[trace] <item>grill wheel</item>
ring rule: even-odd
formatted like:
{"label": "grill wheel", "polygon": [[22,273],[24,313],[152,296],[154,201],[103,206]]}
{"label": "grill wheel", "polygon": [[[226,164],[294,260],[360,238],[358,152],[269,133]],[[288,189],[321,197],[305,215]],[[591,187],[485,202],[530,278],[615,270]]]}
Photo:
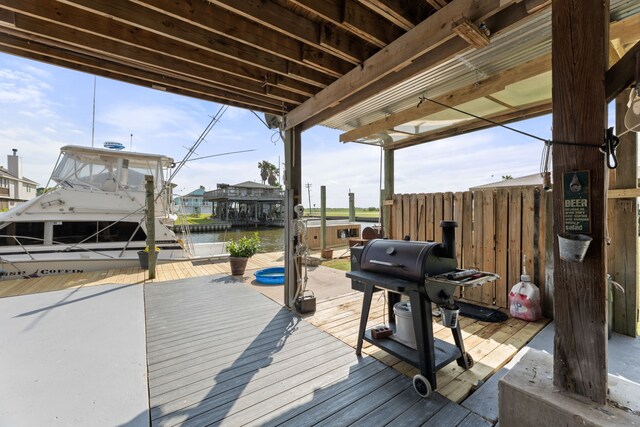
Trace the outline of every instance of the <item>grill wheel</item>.
{"label": "grill wheel", "polygon": [[413,377],[413,386],[415,390],[420,396],[424,398],[428,398],[432,393],[432,389],[431,385],[427,379],[422,375],[418,374]]}

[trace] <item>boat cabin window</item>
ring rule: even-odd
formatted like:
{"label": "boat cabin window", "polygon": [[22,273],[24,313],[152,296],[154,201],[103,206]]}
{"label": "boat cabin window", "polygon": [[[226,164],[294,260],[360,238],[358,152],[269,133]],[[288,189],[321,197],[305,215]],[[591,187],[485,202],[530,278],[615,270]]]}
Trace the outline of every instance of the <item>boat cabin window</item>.
{"label": "boat cabin window", "polygon": [[21,222],[17,223],[13,222],[0,229],[0,246],[19,246],[19,244],[25,245],[43,245],[44,229],[44,222],[33,222],[25,223]]}
{"label": "boat cabin window", "polygon": [[[109,227],[110,222],[68,222],[54,223],[53,228],[53,241],[59,243],[80,243],[78,242],[91,243],[121,242],[129,240],[136,229],[138,223],[132,222],[119,222]],[[146,235],[142,228],[139,228],[132,240],[137,241],[146,239]]]}
{"label": "boat cabin window", "polygon": [[98,153],[90,154],[69,152],[65,153],[52,174],[52,179],[58,184],[75,189],[114,192],[120,189],[131,191],[144,191],[145,181],[145,175],[153,175],[157,190],[162,188],[162,168],[160,162],[154,159],[131,159]]}
{"label": "boat cabin window", "polygon": [[[133,222],[119,222],[109,227],[110,222],[53,222],[53,243],[78,243],[83,241],[90,243],[127,242],[135,231],[132,241],[142,241],[146,240],[146,234],[142,228],[136,229],[139,223]],[[45,222],[31,222],[29,223],[11,223],[0,229],[0,246],[39,245],[44,244]]]}

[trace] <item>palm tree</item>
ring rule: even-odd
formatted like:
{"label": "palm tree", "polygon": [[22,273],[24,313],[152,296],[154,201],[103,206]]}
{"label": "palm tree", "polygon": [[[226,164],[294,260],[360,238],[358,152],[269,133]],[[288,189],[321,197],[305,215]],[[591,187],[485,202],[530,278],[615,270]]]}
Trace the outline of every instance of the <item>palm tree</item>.
{"label": "palm tree", "polygon": [[274,165],[273,164],[269,164],[270,168],[269,169],[268,184],[275,187],[279,185],[278,180],[279,169]]}
{"label": "palm tree", "polygon": [[267,161],[263,161],[258,163],[258,168],[260,169],[260,173],[263,185],[265,183],[269,177],[270,173],[270,166],[274,166],[269,162]]}
{"label": "palm tree", "polygon": [[277,186],[279,185],[277,177],[279,173],[279,169],[273,164],[265,160],[258,163],[258,167],[260,171],[261,178],[264,185],[267,181],[271,186]]}

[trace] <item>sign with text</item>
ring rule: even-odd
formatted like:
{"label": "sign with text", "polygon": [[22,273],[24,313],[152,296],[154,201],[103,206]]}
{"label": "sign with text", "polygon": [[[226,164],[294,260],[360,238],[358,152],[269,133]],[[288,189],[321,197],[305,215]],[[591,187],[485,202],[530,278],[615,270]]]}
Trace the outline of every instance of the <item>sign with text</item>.
{"label": "sign with text", "polygon": [[564,231],[567,233],[590,233],[590,178],[589,171],[576,171],[563,173],[563,201]]}

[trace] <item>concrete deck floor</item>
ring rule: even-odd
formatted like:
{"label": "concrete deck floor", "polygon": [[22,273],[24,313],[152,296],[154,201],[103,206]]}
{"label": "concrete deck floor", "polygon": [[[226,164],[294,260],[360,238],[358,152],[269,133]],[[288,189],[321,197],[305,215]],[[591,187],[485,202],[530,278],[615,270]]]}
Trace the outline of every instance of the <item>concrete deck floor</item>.
{"label": "concrete deck floor", "polygon": [[0,299],[0,426],[108,426],[125,425],[133,427],[149,425],[143,287],[138,285],[104,285]]}
{"label": "concrete deck floor", "polygon": [[[473,394],[463,402],[462,406],[480,415],[487,420],[494,422],[498,421],[498,382],[524,356],[529,349],[534,349],[553,354],[554,340],[554,322],[551,322],[524,348],[513,358],[511,362],[495,374]],[[618,383],[634,383],[640,385],[640,368],[638,364],[638,357],[640,353],[640,337],[633,338],[614,333],[608,343],[609,356],[608,361],[608,372],[615,377]],[[626,406],[636,411],[640,411],[640,396],[615,396],[612,388],[612,398],[620,403],[625,402]],[[617,387],[618,390],[624,390],[624,387]],[[633,400],[629,402],[625,400],[629,399]]]}

